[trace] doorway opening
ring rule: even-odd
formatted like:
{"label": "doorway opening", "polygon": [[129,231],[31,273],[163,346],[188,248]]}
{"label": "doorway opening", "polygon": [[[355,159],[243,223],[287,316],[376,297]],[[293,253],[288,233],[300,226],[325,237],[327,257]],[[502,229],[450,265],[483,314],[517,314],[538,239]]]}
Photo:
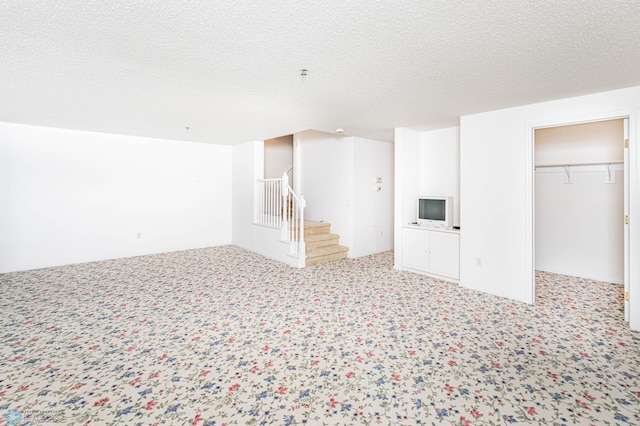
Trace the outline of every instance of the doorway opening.
{"label": "doorway opening", "polygon": [[[534,296],[536,291],[536,280],[544,280],[549,277],[548,273],[623,285],[625,294],[628,294],[628,226],[624,225],[623,219],[628,212],[628,180],[627,151],[624,147],[624,141],[628,139],[628,118],[614,118],[588,122],[533,128],[534,187],[533,200],[534,284]],[[629,319],[628,302],[624,302],[625,321]]]}

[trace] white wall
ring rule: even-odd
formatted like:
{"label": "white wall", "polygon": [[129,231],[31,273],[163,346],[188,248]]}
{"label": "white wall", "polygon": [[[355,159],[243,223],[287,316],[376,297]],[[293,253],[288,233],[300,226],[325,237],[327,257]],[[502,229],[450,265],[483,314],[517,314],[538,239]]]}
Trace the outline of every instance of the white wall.
{"label": "white wall", "polygon": [[349,247],[353,247],[353,205],[354,199],[353,142],[350,138],[317,131],[300,132],[298,145],[300,154],[299,164],[300,176],[300,194],[306,199],[305,219],[315,221],[324,221],[332,224],[331,232],[340,235],[340,244]]}
{"label": "white wall", "polygon": [[227,244],[231,243],[231,183],[231,147],[12,124],[0,122],[0,272],[4,272]]}
{"label": "white wall", "polygon": [[539,270],[617,283],[624,283],[624,240],[623,236],[624,176],[622,164],[611,165],[610,170],[615,178],[614,182],[607,182],[608,173],[606,162],[623,162],[624,122],[620,119],[540,129],[535,130],[535,165],[568,165],[573,183],[565,183],[565,169],[561,167],[536,167],[535,178],[535,267]]}
{"label": "white wall", "polygon": [[459,225],[460,221],[459,148],[459,127],[455,127],[421,133],[421,164],[420,195],[435,196],[453,196],[453,225]]}
{"label": "white wall", "polygon": [[[533,302],[533,251],[534,247],[533,206],[533,128],[542,127],[630,115],[630,159],[634,172],[638,174],[638,110],[640,106],[640,87],[625,89],[461,117],[460,139],[461,199],[461,286],[525,302]],[[640,330],[640,274],[639,255],[632,250],[640,248],[640,227],[631,229],[631,328]],[[639,176],[633,175],[631,179],[631,223],[640,219]],[[476,258],[482,259],[481,266],[476,265]]]}
{"label": "white wall", "polygon": [[394,171],[395,175],[394,184],[395,188],[394,195],[394,269],[402,269],[402,236],[401,227],[416,221],[416,197],[420,195],[421,185],[421,133],[405,128],[396,128],[394,138]]}
{"label": "white wall", "polygon": [[264,146],[262,141],[257,142],[249,142],[233,146],[232,186],[233,190],[232,203],[233,213],[232,226],[233,244],[251,250],[252,248],[252,227],[254,216],[253,206],[254,198],[255,183],[257,179],[262,179],[264,171]]}
{"label": "white wall", "polygon": [[[293,164],[293,135],[289,135],[281,137],[267,140],[264,141],[264,178],[268,179],[275,178],[280,178]],[[289,185],[293,186],[292,181]]]}
{"label": "white wall", "polygon": [[[349,257],[357,257],[392,250],[393,246],[393,204],[394,200],[393,155],[394,146],[389,143],[353,137],[354,149],[353,168],[354,172],[353,211],[353,245],[350,249]],[[381,183],[376,183],[377,178],[381,178]],[[378,186],[381,190],[377,191]]]}
{"label": "white wall", "polygon": [[[349,257],[357,257],[392,249],[393,221],[393,144],[337,135],[316,131],[305,131],[296,135],[298,140],[300,180],[299,192],[306,199],[305,219],[328,222],[332,224],[331,232],[340,235],[340,244],[349,247]],[[375,192],[375,177],[383,177],[383,191]]]}
{"label": "white wall", "polygon": [[617,170],[615,184],[605,183],[605,171],[595,171],[590,167],[583,171],[574,171],[573,184],[564,184],[564,172],[553,172],[541,168],[535,175],[535,261],[536,269],[545,271],[615,283],[623,283],[624,276],[623,261],[624,248],[623,233],[623,172]]}
{"label": "white wall", "polygon": [[624,124],[622,119],[616,119],[577,124],[535,129],[535,166],[552,165],[581,164],[615,162],[623,162],[623,150]]}

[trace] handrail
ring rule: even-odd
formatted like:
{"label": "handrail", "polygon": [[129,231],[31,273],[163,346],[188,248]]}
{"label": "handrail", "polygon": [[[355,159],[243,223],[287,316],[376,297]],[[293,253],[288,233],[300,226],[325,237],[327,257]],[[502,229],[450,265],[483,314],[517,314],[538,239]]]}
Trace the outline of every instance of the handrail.
{"label": "handrail", "polygon": [[304,209],[306,204],[303,197],[297,195],[289,185],[289,178],[286,171],[279,179],[258,179],[255,193],[254,212],[254,223],[265,226],[281,229],[281,241],[290,243],[290,254],[304,260],[305,255],[304,232]]}

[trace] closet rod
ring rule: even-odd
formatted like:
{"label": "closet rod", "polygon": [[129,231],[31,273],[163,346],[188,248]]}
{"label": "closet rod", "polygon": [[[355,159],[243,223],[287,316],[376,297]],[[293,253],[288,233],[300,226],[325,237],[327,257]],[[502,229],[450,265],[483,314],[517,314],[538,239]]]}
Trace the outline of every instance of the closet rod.
{"label": "closet rod", "polygon": [[562,167],[569,166],[573,167],[578,166],[590,166],[605,165],[623,164],[623,161],[609,161],[605,162],[583,163],[568,163],[554,164],[536,165],[533,167],[537,168],[541,168]]}

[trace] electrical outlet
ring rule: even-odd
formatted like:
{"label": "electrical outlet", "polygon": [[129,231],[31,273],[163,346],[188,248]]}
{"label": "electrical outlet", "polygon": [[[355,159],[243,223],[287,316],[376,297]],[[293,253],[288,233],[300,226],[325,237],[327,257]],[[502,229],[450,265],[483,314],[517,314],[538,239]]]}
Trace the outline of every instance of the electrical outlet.
{"label": "electrical outlet", "polygon": [[139,231],[136,235],[137,239],[141,239],[141,234]]}
{"label": "electrical outlet", "polygon": [[482,258],[478,257],[476,257],[476,266],[481,267],[482,265]]}

